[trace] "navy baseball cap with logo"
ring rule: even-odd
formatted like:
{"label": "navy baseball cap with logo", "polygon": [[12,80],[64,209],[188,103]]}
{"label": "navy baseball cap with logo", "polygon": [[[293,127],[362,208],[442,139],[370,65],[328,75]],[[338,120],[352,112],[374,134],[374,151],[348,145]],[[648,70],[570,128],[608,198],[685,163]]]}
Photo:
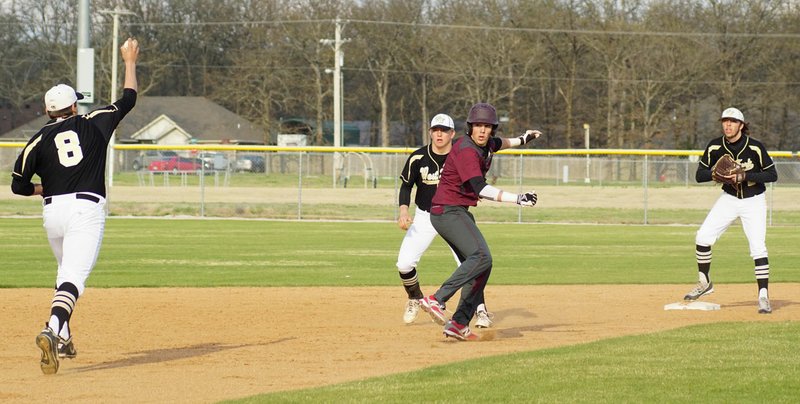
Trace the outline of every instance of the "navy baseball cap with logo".
{"label": "navy baseball cap with logo", "polygon": [[64,84],[58,84],[47,91],[44,98],[46,109],[49,112],[59,111],[69,107],[84,97],[81,93],[76,92],[71,86]]}

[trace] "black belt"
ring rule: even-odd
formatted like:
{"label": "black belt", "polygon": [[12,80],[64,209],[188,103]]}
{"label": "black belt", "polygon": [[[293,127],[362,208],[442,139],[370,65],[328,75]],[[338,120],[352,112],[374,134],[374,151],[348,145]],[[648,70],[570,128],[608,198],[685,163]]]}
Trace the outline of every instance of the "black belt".
{"label": "black belt", "polygon": [[[95,203],[99,203],[100,202],[100,198],[96,196],[90,194],[82,193],[76,193],[75,196],[76,199],[80,199],[87,200],[91,201]],[[45,197],[44,200],[44,205],[48,205],[53,202],[52,201],[52,197]]]}

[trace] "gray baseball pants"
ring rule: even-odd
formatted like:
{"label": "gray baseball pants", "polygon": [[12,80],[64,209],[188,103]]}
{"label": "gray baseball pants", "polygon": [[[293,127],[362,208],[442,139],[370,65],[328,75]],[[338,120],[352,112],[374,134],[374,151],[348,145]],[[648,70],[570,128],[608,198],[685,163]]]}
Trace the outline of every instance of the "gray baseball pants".
{"label": "gray baseball pants", "polygon": [[441,214],[431,213],[431,223],[438,233],[461,259],[462,263],[434,294],[437,301],[446,302],[460,289],[462,290],[458,306],[452,318],[456,322],[463,325],[468,325],[475,313],[478,305],[484,301],[484,290],[492,269],[492,257],[485,239],[476,224],[473,216],[465,206],[444,206]]}

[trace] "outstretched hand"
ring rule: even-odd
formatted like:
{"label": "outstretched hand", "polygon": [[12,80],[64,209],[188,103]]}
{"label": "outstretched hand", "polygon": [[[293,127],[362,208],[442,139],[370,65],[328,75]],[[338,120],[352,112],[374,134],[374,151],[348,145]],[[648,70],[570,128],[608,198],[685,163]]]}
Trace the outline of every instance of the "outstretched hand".
{"label": "outstretched hand", "polygon": [[532,130],[528,129],[522,137],[523,139],[523,144],[526,144],[530,142],[535,139],[539,138],[542,134],[539,130]]}
{"label": "outstretched hand", "polygon": [[522,206],[531,207],[535,206],[538,200],[538,197],[535,191],[531,191],[526,193],[518,195],[517,205],[518,204]]}

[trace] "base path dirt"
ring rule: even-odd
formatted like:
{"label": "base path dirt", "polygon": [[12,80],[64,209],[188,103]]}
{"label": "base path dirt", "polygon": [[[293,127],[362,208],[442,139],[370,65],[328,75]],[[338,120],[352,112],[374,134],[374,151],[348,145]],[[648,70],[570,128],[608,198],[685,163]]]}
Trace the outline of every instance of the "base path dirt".
{"label": "base path dirt", "polygon": [[716,285],[716,292],[706,299],[722,305],[719,311],[664,311],[663,305],[679,301],[690,285],[511,286],[489,286],[486,293],[490,309],[496,313],[496,328],[478,332],[488,340],[475,343],[462,343],[446,340],[424,312],[412,326],[403,324],[404,293],[401,287],[228,288],[114,289],[89,288],[78,304],[72,326],[78,357],[63,361],[57,375],[43,375],[39,368],[39,351],[33,342],[48,315],[52,289],[0,289],[3,342],[0,346],[0,402],[76,402],[209,403],[270,392],[320,386],[413,370],[479,357],[542,349],[678,328],[692,324],[731,321],[800,321],[800,284],[775,284],[771,287],[773,315],[758,315],[754,285]]}

